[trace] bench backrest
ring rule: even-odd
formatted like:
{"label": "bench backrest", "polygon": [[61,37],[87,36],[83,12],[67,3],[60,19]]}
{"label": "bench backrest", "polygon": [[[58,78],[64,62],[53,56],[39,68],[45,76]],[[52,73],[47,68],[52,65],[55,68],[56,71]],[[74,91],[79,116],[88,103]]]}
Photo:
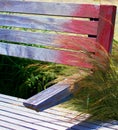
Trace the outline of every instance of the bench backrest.
{"label": "bench backrest", "polygon": [[75,51],[78,50],[82,50],[83,48],[93,52],[95,48],[93,47],[94,43],[99,43],[103,45],[105,49],[109,52],[111,49],[111,45],[113,37],[115,18],[116,8],[115,6],[97,5],[63,3],[36,2],[12,1],[0,1],[0,54],[18,57],[34,59],[35,60],[47,61],[52,62],[64,64],[90,68],[91,66],[86,60],[86,55],[81,51]]}

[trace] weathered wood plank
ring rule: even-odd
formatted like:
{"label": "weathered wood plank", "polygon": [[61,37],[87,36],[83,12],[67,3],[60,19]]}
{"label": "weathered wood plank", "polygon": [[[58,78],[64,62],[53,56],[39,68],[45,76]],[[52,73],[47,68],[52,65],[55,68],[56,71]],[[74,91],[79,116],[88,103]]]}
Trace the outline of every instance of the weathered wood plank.
{"label": "weathered wood plank", "polygon": [[29,44],[33,44],[46,46],[66,49],[77,50],[77,51],[82,50],[86,50],[92,52],[96,51],[95,50],[95,44],[96,38],[90,38],[79,36],[74,36],[59,34],[40,33],[26,32],[22,31],[10,30],[4,29],[0,29],[0,40],[15,42],[17,42]]}
{"label": "weathered wood plank", "polygon": [[[14,104],[8,100],[6,100],[6,103],[2,98],[2,101],[0,101],[0,106],[1,110],[7,111],[11,113],[16,113],[18,116],[18,114],[24,117],[24,116],[28,118],[32,118],[30,119],[34,121],[33,122],[37,120],[38,121],[42,120],[46,122],[51,122],[55,121],[57,123],[55,124],[62,125],[58,122],[60,121],[61,122],[68,123],[63,126],[67,126],[69,122],[67,121],[74,118],[77,114],[78,113],[74,114],[66,112],[63,112],[63,109],[62,111],[58,113],[58,111],[56,111],[48,109],[42,112],[38,112],[38,113],[35,111],[33,111],[30,109],[25,108],[27,107],[21,106],[16,102],[16,105],[14,102]],[[76,122],[80,120],[81,121],[86,119],[85,116],[81,115],[83,116],[79,116],[78,120],[76,120]],[[71,123],[72,124],[75,122]]]}
{"label": "weathered wood plank", "polygon": [[[62,128],[64,128],[64,130],[68,127],[71,127],[76,124],[80,122],[85,119],[85,117],[82,119],[81,117],[77,118],[80,120],[74,120],[71,122],[68,121],[72,119],[76,116],[74,113],[72,115],[70,110],[70,113],[65,111],[63,113],[63,108],[61,112],[62,113],[58,113],[58,110],[57,112],[53,110],[50,112],[48,108],[46,111],[45,111],[37,113],[36,112],[29,109],[28,109],[21,107],[15,103],[14,104],[12,103],[8,100],[8,105],[6,100],[6,102],[1,102],[0,105],[0,110],[1,110],[5,111],[5,115],[8,115],[12,117],[12,116],[18,119],[21,119],[25,121],[29,121],[29,117],[30,118],[30,122],[36,122],[33,124],[40,124],[42,121],[48,123],[54,124],[58,126],[58,125]],[[71,119],[70,117],[71,114]],[[3,99],[2,101],[4,101]],[[56,126],[55,128],[57,128]],[[76,113],[77,115],[77,112]],[[42,124],[43,126],[43,123]]]}
{"label": "weathered wood plank", "polygon": [[[10,105],[3,106],[4,104],[2,103],[0,107],[0,109],[5,110],[2,113],[2,115],[6,116],[9,115],[9,117],[15,117],[17,121],[18,120],[24,120],[25,123],[26,121],[29,122],[29,118],[30,118],[30,122],[34,122],[35,126],[37,123],[37,125],[39,124],[40,125],[42,121],[42,123],[45,127],[45,123],[51,123],[50,126],[52,129],[53,127],[53,125],[51,124],[57,125],[56,129],[57,127],[60,129],[64,129],[64,130],[68,127],[72,127],[74,125],[75,125],[74,128],[78,129],[81,128],[93,128],[93,126],[95,126],[94,124],[90,123],[90,124],[87,122],[81,123],[84,119],[85,121],[85,119],[84,115],[82,119],[80,115],[79,118],[74,120],[74,117],[68,118],[65,117],[69,115],[67,112],[67,114],[62,114],[60,117],[57,110],[57,113],[56,111],[53,111],[53,113],[46,113],[49,115],[50,114],[50,117],[48,117],[48,118],[43,115],[39,114],[41,115],[39,117],[37,113],[36,117],[35,115],[33,116],[31,116],[30,112],[29,114],[24,112],[25,111],[19,111],[18,107],[10,107]],[[69,122],[69,120],[70,120],[73,119],[73,121]],[[78,124],[77,126],[77,123],[80,123],[80,125]],[[96,125],[97,128],[99,126],[97,125]],[[16,108],[17,110],[17,111],[15,110]],[[63,117],[64,115],[64,118],[61,117]],[[63,111],[61,112],[63,113]],[[54,113],[56,112],[56,114]],[[57,120],[56,118],[57,116]],[[57,126],[59,125],[59,127]],[[53,115],[54,114],[54,117]],[[61,118],[61,121],[60,119]],[[49,128],[49,125],[48,126]],[[55,126],[54,127],[55,129]]]}
{"label": "weathered wood plank", "polygon": [[69,51],[71,52],[64,50],[56,50],[41,48],[32,47],[28,46],[17,45],[13,44],[3,43],[0,42],[0,51],[1,51],[0,53],[3,55],[13,56],[17,57],[26,58],[37,60],[52,62],[63,64],[75,66],[90,68],[92,68],[92,65],[90,64],[90,60],[88,56],[84,53],[80,51],[76,52],[73,52]]}
{"label": "weathered wood plank", "polygon": [[112,47],[112,43],[114,31],[115,20],[116,12],[116,6],[109,6],[102,5],[100,6],[100,10],[99,19],[100,17],[99,21],[99,25],[97,26],[99,26],[98,30],[97,41],[98,42],[109,52],[110,52]]}
{"label": "weathered wood plank", "polygon": [[2,94],[0,94],[0,99],[5,99],[9,101],[9,100],[12,101],[10,100],[15,101],[17,101],[17,104],[19,102],[23,103],[22,102],[25,100],[17,97],[15,97],[11,96]]}
{"label": "weathered wood plank", "polygon": [[[6,109],[12,112],[16,111],[14,110],[17,109],[17,113],[25,115],[29,117],[29,118],[34,117],[35,119],[39,119],[39,115],[42,117],[40,118],[45,117],[49,119],[47,120],[51,120],[51,121],[55,119],[57,120],[61,119],[59,120],[67,121],[74,118],[74,117],[79,113],[75,111],[71,111],[63,108],[54,107],[49,109],[47,109],[42,112],[37,113],[37,112],[30,110],[32,109],[27,109],[27,108],[23,106],[23,103],[25,100],[14,97],[8,96],[9,95],[4,95],[0,94],[0,105],[5,108],[3,109],[6,110]],[[80,113],[78,114],[80,115],[78,119],[81,120],[83,119],[80,117],[83,117],[84,119],[88,116],[84,116],[88,114],[82,115],[84,114]]]}
{"label": "weathered wood plank", "polygon": [[6,127],[8,126],[2,126],[1,124],[0,129],[3,130],[13,130],[13,129]]}
{"label": "weathered wood plank", "polygon": [[41,92],[24,101],[23,104],[27,107],[33,109],[37,111],[41,111],[50,107],[54,105],[58,104],[69,97],[70,96],[72,96],[73,92],[77,91],[79,87],[78,82],[78,80],[80,76],[77,74],[75,74],[75,75],[67,77],[65,80],[61,81],[54,85],[53,85],[45,90],[44,90]]}
{"label": "weathered wood plank", "polygon": [[63,3],[52,3],[48,2],[50,3],[42,2],[27,2],[23,1],[25,2],[19,1],[7,1],[7,4],[6,1],[0,1],[0,11],[6,12],[4,11],[11,12],[15,12],[28,13],[37,14],[41,14],[56,15],[65,16],[86,17],[91,17],[95,18],[97,17],[98,19],[99,11],[99,6],[97,5],[89,5],[85,4],[87,5],[76,4],[66,3],[67,4]]}
{"label": "weathered wood plank", "polygon": [[[41,119],[37,120],[32,120],[31,117],[29,121],[29,118],[26,117],[26,119],[24,116],[15,114],[14,113],[6,112],[2,111],[2,115],[1,113],[0,118],[1,118],[5,121],[6,120],[10,120],[8,121],[12,124],[15,124],[19,126],[21,126],[25,128],[26,127],[30,129],[31,130],[31,129],[40,130],[38,129],[45,130],[52,130],[56,128],[60,129],[64,129],[63,130],[67,128],[68,127],[64,127],[59,125],[53,124],[55,123],[46,122],[46,121],[45,117],[42,121]],[[30,123],[33,122],[35,123]]]}
{"label": "weathered wood plank", "polygon": [[[0,122],[4,128],[5,127],[8,126],[8,130],[9,129],[15,130],[15,128],[18,128],[22,130],[30,130],[32,129],[28,129],[26,126],[25,128],[16,124],[8,122],[8,120],[6,121],[0,119]],[[0,118],[1,118],[1,117],[0,116]]]}
{"label": "weathered wood plank", "polygon": [[[44,122],[44,126],[43,128],[46,129],[45,124],[46,126],[45,122],[48,123],[50,123],[50,129],[54,129],[57,128],[58,130],[58,126],[64,130],[68,129],[71,130],[78,130],[80,129],[85,130],[83,129],[87,130],[99,128],[99,129],[110,130],[117,129],[118,124],[114,122],[105,123],[103,122],[89,122],[84,120],[88,118],[88,114],[82,114],[74,111],[67,110],[63,108],[53,107],[55,108],[48,109],[42,112],[38,112],[38,113],[29,109],[27,109],[21,104],[22,105],[16,104],[19,103],[19,100],[23,100],[24,99],[19,99],[14,97],[3,95],[0,94],[0,114],[2,117],[2,121],[1,119],[0,122],[0,128],[13,129],[15,128],[19,129],[17,130],[22,129],[21,125],[25,125],[26,122],[30,122],[30,124],[37,125],[37,127],[39,123],[39,128],[37,129],[41,129],[40,125],[42,125],[42,127]],[[14,123],[17,122],[17,119],[19,124],[20,123],[19,120],[25,123],[20,124],[20,126],[17,124]],[[24,130],[27,130],[27,126],[28,127],[31,129],[26,123],[26,127],[23,127]],[[53,128],[53,125],[51,124],[57,125],[57,127]],[[12,101],[12,98],[15,102],[17,103],[10,102]],[[15,118],[15,120],[12,124],[12,122]],[[6,99],[6,101],[2,100],[5,99]],[[5,120],[4,122],[3,120],[4,118]],[[11,122],[10,124],[10,120],[12,120]]]}
{"label": "weathered wood plank", "polygon": [[33,109],[37,111],[41,111],[45,109],[47,109],[47,108],[59,103],[61,101],[71,95],[71,93],[69,89],[70,89],[70,85],[68,84],[58,84],[60,83],[57,84],[52,86],[43,91],[28,99],[23,103],[26,107]]}
{"label": "weathered wood plank", "polygon": [[69,19],[65,17],[65,18],[50,17],[36,16],[26,16],[22,15],[24,16],[12,15],[2,15],[1,13],[0,18],[0,25],[3,26],[10,26],[14,27],[29,28],[34,29],[49,30],[53,31],[68,32],[82,34],[86,34],[97,35],[97,29],[98,21],[88,21],[80,20],[76,20],[72,18]]}

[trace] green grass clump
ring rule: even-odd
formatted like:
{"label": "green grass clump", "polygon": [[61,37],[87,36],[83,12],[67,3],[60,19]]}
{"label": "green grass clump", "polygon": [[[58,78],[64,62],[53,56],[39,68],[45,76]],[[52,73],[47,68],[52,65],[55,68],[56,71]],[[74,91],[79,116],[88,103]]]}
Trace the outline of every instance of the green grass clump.
{"label": "green grass clump", "polygon": [[0,59],[0,93],[7,94],[5,95],[10,95],[22,98],[28,98],[33,95],[43,90],[52,85],[56,82],[55,80],[58,76],[59,75],[64,75],[65,72],[67,67],[62,65],[50,63],[37,61],[25,59],[17,58],[13,57],[3,56],[1,54]]}
{"label": "green grass clump", "polygon": [[118,120],[118,52],[118,46],[117,42],[114,41],[112,52],[113,53],[109,56],[104,49],[102,49],[102,54],[100,49],[100,53],[101,53],[99,56],[101,61],[102,58],[102,62],[99,62],[98,58],[92,59],[92,64],[94,65],[95,69],[95,70],[79,82],[79,88],[78,92],[75,93],[75,97],[64,105],[64,106],[69,107],[76,110],[89,113],[91,114],[91,119],[104,120],[109,120],[113,119],[114,120]]}

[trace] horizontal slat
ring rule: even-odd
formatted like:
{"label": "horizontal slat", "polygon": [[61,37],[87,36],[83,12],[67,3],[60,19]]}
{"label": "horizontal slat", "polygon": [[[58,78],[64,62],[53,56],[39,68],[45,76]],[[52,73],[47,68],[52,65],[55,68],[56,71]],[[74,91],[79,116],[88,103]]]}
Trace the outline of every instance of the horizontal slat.
{"label": "horizontal slat", "polygon": [[7,2],[5,1],[0,1],[0,11],[15,12],[28,13],[41,14],[56,15],[71,16],[88,17],[98,18],[99,12],[99,6],[97,5],[89,5],[85,4],[87,5],[74,4],[66,3],[67,4],[63,3],[54,3],[38,2],[40,3],[36,2],[27,2],[23,1],[25,2],[19,1],[10,1],[12,2],[8,1]]}
{"label": "horizontal slat", "polygon": [[2,126],[4,125],[1,126],[0,124],[0,129],[3,130],[13,130],[13,129],[6,127],[8,126]]}
{"label": "horizontal slat", "polygon": [[[80,117],[79,115],[79,120],[83,118],[85,119],[85,116],[81,113],[76,111],[72,111],[68,109],[69,110],[62,108],[55,106],[57,107],[53,107],[49,109],[44,110],[43,112],[38,113],[35,111],[30,110],[32,109],[27,109],[27,108],[23,106],[23,101],[24,103],[25,99],[22,99],[6,95],[2,94],[0,94],[0,103],[1,101],[0,105],[6,107],[6,109],[10,109],[9,110],[14,112],[14,108],[15,110],[17,107],[17,112],[20,113],[24,114],[25,115],[30,117],[28,118],[33,117],[36,119],[39,119],[39,115],[40,115],[42,119],[42,115],[44,117],[48,117],[49,119],[47,120],[51,120],[51,121],[55,119],[55,120],[59,120],[57,119],[61,118],[61,120],[64,119],[63,121],[69,120],[72,119],[79,113]],[[85,115],[87,115],[86,113]],[[65,116],[66,114],[66,118]],[[15,105],[16,104],[18,105]]]}
{"label": "horizontal slat", "polygon": [[0,29],[0,40],[15,42],[17,42],[29,44],[35,44],[39,45],[48,46],[59,48],[62,48],[74,50],[85,50],[93,52],[95,51],[95,40],[97,39],[93,38],[89,38],[80,36],[75,36],[65,35],[57,34],[41,33],[26,32],[22,31],[10,30],[4,29]]}
{"label": "horizontal slat", "polygon": [[[13,128],[18,128],[24,130],[30,130],[30,129],[22,127],[23,126],[19,126],[15,124],[13,124],[7,121],[4,121],[0,119],[0,123],[1,123],[3,127],[6,127],[7,125],[8,129],[12,130],[16,130]],[[7,128],[5,129],[7,130]],[[1,116],[1,118],[2,118],[2,117]]]}
{"label": "horizontal slat", "polygon": [[[57,128],[62,130],[64,130],[73,126],[75,126],[76,129],[82,128],[86,128],[86,126],[81,126],[81,124],[82,121],[86,119],[88,119],[82,115],[84,117],[78,116],[78,121],[77,119],[73,120],[75,116],[79,113],[75,113],[77,114],[73,116],[73,114],[71,113],[63,113],[63,109],[61,114],[64,114],[60,116],[58,113],[58,111],[53,111],[52,113],[48,112],[50,113],[41,112],[33,114],[31,114],[35,111],[32,111],[32,113],[23,112],[25,111],[19,109],[19,106],[17,106],[15,107],[12,103],[12,106],[6,103],[5,105],[5,103],[1,103],[0,110],[1,108],[0,112],[3,113],[5,114],[3,115],[7,115],[11,117],[17,117],[19,119],[23,119],[21,120],[25,122],[29,122],[32,124],[39,125],[37,124],[44,126],[44,129],[46,126],[51,128],[53,129]],[[68,118],[69,115],[71,115],[71,118]],[[77,127],[75,125],[77,124],[80,123]],[[24,123],[23,123],[24,125],[26,124]],[[29,110],[28,108],[27,111]],[[24,107],[23,109],[25,109]],[[47,118],[46,116],[47,114]],[[9,118],[8,119],[9,121]],[[17,122],[17,119],[16,120]],[[29,120],[30,118],[30,121]],[[72,120],[74,121],[71,121]],[[40,126],[39,127],[40,129]],[[48,128],[46,129],[47,130]]]}
{"label": "horizontal slat", "polygon": [[[112,121],[108,123],[102,122],[90,122],[86,121],[88,114],[81,113],[73,111],[58,107],[53,107],[55,108],[48,109],[42,112],[36,112],[26,108],[21,105],[17,104],[18,101],[19,103],[19,99],[14,97],[13,99],[17,102],[13,104],[9,98],[9,96],[3,95],[0,94],[0,102],[0,114],[5,116],[0,120],[0,126],[1,130],[5,128],[7,130],[10,128],[11,129],[15,129],[17,128],[18,130],[24,128],[20,126],[22,125],[26,125],[25,130],[26,130],[28,125],[24,123],[21,123],[19,127],[18,123],[16,126],[15,122],[20,123],[16,121],[18,120],[22,120],[24,122],[31,122],[29,123],[34,125],[38,124],[44,126],[42,129],[44,128],[45,129],[45,122],[50,124],[46,126],[53,126],[53,124],[57,125],[58,126],[53,129],[57,129],[59,125],[59,127],[66,129],[70,129],[75,130],[80,129],[84,130],[85,129],[96,129],[96,128],[108,130],[108,129],[110,130],[117,129],[118,124],[117,121],[114,124]],[[14,121],[11,119],[18,118],[12,123],[10,122]],[[5,102],[3,99],[4,97],[6,100]],[[41,128],[39,125],[39,128],[37,129],[41,129]],[[5,119],[5,121],[3,121],[1,120]],[[33,130],[35,128],[34,126]],[[5,117],[7,116],[8,118]]]}
{"label": "horizontal slat", "polygon": [[[3,115],[3,113],[6,115],[16,118],[20,120],[21,119],[25,121],[23,122],[29,122],[29,118],[30,118],[30,122],[36,125],[36,124],[39,125],[37,124],[44,126],[45,126],[45,125],[49,127],[49,126],[54,128],[60,127],[60,129],[63,129],[64,127],[64,130],[67,128],[65,127],[69,128],[75,124],[76,124],[86,119],[86,117],[79,113],[80,114],[79,118],[70,122],[69,121],[73,119],[78,113],[79,112],[76,112],[64,109],[65,108],[58,109],[54,108],[55,110],[48,109],[42,112],[38,112],[38,113],[29,109],[24,108],[19,105],[19,103],[17,106],[17,101],[16,99],[16,103],[14,103],[10,102],[9,98],[8,101],[4,102],[4,100],[0,98],[0,111]],[[57,125],[57,127],[56,126],[54,127],[53,125]],[[5,95],[4,97],[6,98]],[[80,125],[79,127],[81,127]]]}
{"label": "horizontal slat", "polygon": [[[45,129],[47,130],[52,127],[52,129],[58,128],[59,129],[64,130],[71,127],[74,129],[78,130],[80,129],[84,130],[84,129],[86,130],[91,129],[95,128],[94,129],[99,127],[99,128],[107,130],[113,130],[113,129],[106,126],[106,127],[95,124],[91,122],[82,122],[81,118],[80,120],[75,120],[77,119],[73,120],[71,118],[71,123],[70,120],[60,120],[46,119],[46,118],[42,116],[38,116],[36,120],[35,117],[31,117],[31,115],[26,113],[27,114],[26,115],[26,116],[21,113],[23,112],[16,109],[12,109],[8,107],[0,106],[1,110],[0,110],[2,114],[1,113],[1,117],[4,117],[2,118],[6,120],[4,122],[10,121],[8,122],[12,124],[18,123],[16,124],[17,128],[20,128],[19,124],[20,125],[22,126],[23,125],[19,123],[23,121],[24,121],[23,126],[24,124],[24,129],[26,126],[26,129],[23,130],[25,130],[28,128],[27,127],[31,129],[33,127],[35,129],[37,124],[37,128],[40,129],[41,129],[41,128],[45,130]],[[26,124],[30,123],[30,125],[28,125]],[[85,119],[84,117],[83,121]],[[11,117],[11,121],[10,119]],[[30,117],[30,121],[29,119]],[[43,119],[43,123],[42,121]],[[2,122],[1,120],[0,122]],[[46,127],[47,125],[47,129]],[[64,126],[65,125],[67,126]]]}
{"label": "horizontal slat", "polygon": [[[0,100],[0,106],[1,110],[5,110],[13,113],[19,114],[26,117],[31,118],[35,120],[40,120],[42,119],[43,121],[43,116],[48,122],[51,121],[55,121],[59,123],[60,124],[58,121],[66,123],[65,122],[67,123],[67,121],[73,119],[78,113],[77,111],[76,114],[70,111],[70,114],[67,109],[67,112],[64,112],[61,107],[61,112],[60,110],[59,112],[60,108],[56,110],[56,108],[58,107],[54,108],[55,110],[49,109],[47,109],[41,112],[37,113],[37,112],[30,109],[28,109],[22,105],[19,105],[19,101],[17,105],[17,101],[16,99],[16,103],[14,103],[8,99],[9,100],[4,100],[2,97]],[[85,115],[87,114],[83,115],[81,114],[83,113],[79,113],[80,115],[78,119],[78,121],[82,121],[82,119],[84,120],[86,116]],[[65,108],[64,110],[66,111]],[[77,119],[76,120],[77,122]]]}
{"label": "horizontal slat", "polygon": [[54,105],[56,105],[66,98],[70,96],[71,92],[70,94],[69,88],[70,90],[70,85],[68,84],[61,84],[57,83],[59,84],[54,85],[43,91],[28,99],[24,102],[24,104],[25,106],[35,110],[37,111],[41,111],[50,107]]}
{"label": "horizontal slat", "polygon": [[[46,109],[50,107],[58,104],[66,100],[71,96],[72,96],[73,92],[77,91],[79,86],[78,85],[78,79],[81,77],[77,74],[70,76],[64,80],[57,83],[58,84],[53,85],[45,90],[39,93],[24,101],[24,105],[29,108],[36,110],[36,111],[40,111]],[[72,88],[73,85],[73,90]]]}
{"label": "horizontal slat", "polygon": [[[32,129],[36,130],[40,129],[43,130],[47,130],[45,129],[49,130],[53,130],[50,128],[49,129],[47,125],[47,127],[39,125],[36,125],[32,123],[26,121],[25,123],[25,121],[21,119],[21,120],[14,117],[10,117],[6,115],[2,115],[1,113],[0,118],[0,120],[4,121],[5,124],[8,120],[9,122],[9,123],[12,127],[14,124],[14,129],[17,128],[21,129],[22,130],[32,130]],[[3,122],[2,123],[3,125]]]}
{"label": "horizontal slat", "polygon": [[0,25],[3,26],[9,26],[25,28],[38,29],[45,30],[58,31],[63,32],[67,32],[83,34],[89,34],[96,35],[97,33],[97,28],[98,22],[78,20],[73,19],[61,18],[48,17],[44,17],[40,16],[41,17],[35,16],[22,16],[6,15],[0,15]]}
{"label": "horizontal slat", "polygon": [[45,61],[52,62],[64,64],[77,66],[89,68],[93,68],[92,67],[90,63],[88,63],[89,58],[82,52],[72,52],[61,50],[54,50],[42,48],[29,47],[29,46],[16,45],[4,43],[0,43],[0,53],[4,55],[19,57],[24,58],[29,58],[31,59]]}

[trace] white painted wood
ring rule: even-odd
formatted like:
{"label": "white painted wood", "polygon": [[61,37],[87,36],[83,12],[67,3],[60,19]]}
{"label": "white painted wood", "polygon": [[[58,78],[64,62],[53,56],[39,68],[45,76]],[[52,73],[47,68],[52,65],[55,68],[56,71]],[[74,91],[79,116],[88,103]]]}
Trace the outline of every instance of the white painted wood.
{"label": "white painted wood", "polygon": [[6,126],[1,126],[0,124],[0,130],[14,130],[10,128],[9,128]]}
{"label": "white painted wood", "polygon": [[11,96],[2,94],[0,94],[0,101],[2,97],[3,98],[6,98],[4,99],[10,100],[10,99],[15,101],[18,102],[22,102],[26,99],[23,99],[16,97]]}
{"label": "white painted wood", "polygon": [[[6,121],[8,120],[4,121],[0,120],[0,124],[3,124],[1,125],[6,127],[7,125],[10,129],[15,130],[30,130],[32,129],[25,128],[21,126],[15,125],[17,124],[12,124],[9,122]],[[6,128],[6,130],[7,130],[7,129]]]}
{"label": "white painted wood", "polygon": [[[87,122],[86,120],[89,116],[89,114],[82,113],[61,108],[57,106],[58,107],[53,107],[42,112],[36,112],[32,110],[25,108],[22,104],[23,99],[16,98],[11,96],[8,96],[1,94],[0,93],[0,130],[9,130],[9,129],[14,130],[26,130],[30,129],[31,130],[33,127],[33,130],[37,129],[38,130],[61,130],[90,130],[94,129],[101,130],[112,130],[117,129],[118,125],[117,122],[101,123]],[[5,128],[6,127],[8,127],[8,129]],[[2,128],[3,126],[3,129],[1,129]],[[50,128],[45,128],[48,127]]]}
{"label": "white painted wood", "polygon": [[3,121],[7,121],[8,119],[9,123],[19,125],[17,126],[28,127],[30,129],[35,129],[40,130],[38,129],[44,130],[48,130],[55,129],[57,126],[59,129],[63,129],[66,127],[63,127],[56,125],[52,123],[48,123],[44,121],[38,120],[40,121],[35,122],[37,121],[33,122],[30,118],[27,118],[27,120],[23,120],[26,119],[21,116],[16,115],[18,116],[14,115],[16,114],[6,113],[4,112],[1,116],[0,114],[0,119],[5,120]]}

